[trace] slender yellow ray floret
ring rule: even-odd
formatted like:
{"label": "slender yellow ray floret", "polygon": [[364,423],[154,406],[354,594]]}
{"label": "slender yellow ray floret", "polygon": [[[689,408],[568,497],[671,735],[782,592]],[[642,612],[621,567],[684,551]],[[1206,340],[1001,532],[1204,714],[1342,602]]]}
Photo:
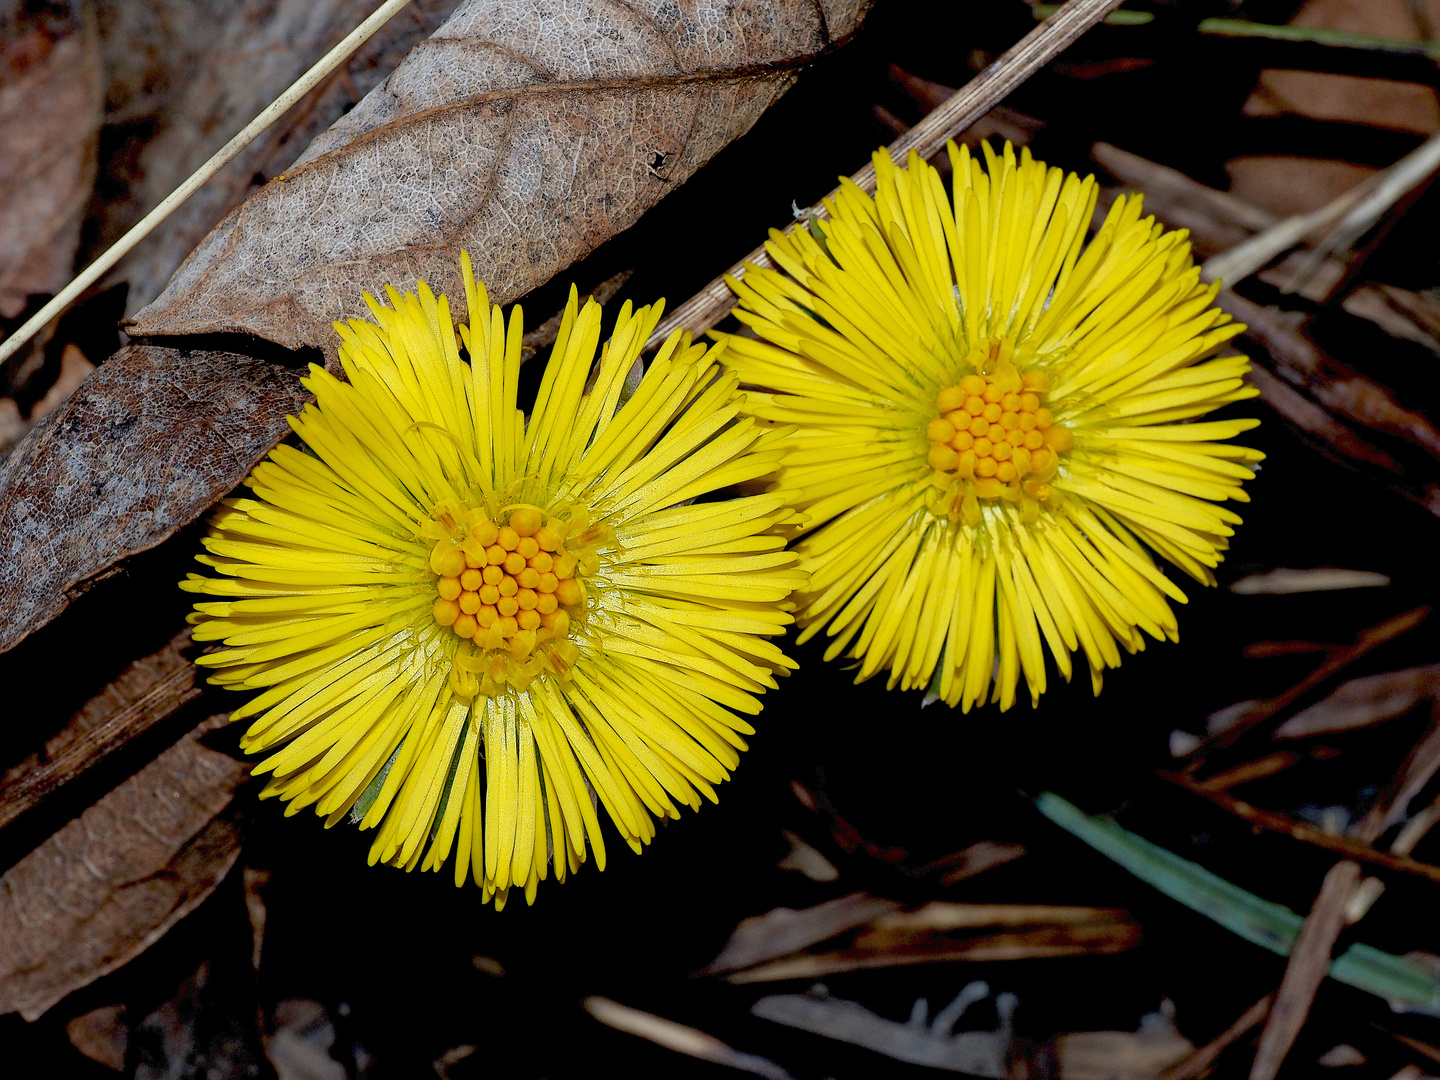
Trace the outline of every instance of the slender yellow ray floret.
{"label": "slender yellow ray floret", "polygon": [[1263,454],[1226,441],[1258,424],[1252,419],[1195,422],[1213,409],[1254,396],[1245,357],[1220,354],[1242,327],[1213,305],[1219,284],[1202,285],[1183,232],[1168,232],[1141,213],[1140,197],[1120,197],[1087,244],[1098,192],[1095,182],[984,144],[983,161],[950,145],[954,190],[948,194],[938,172],[912,155],[905,170],[877,152],[874,199],[846,180],[813,232],[773,233],[766,249],[782,272],[748,265],[743,280],[727,279],[741,302],[734,314],[758,336],[715,335],[729,346],[722,363],[748,387],[745,413],[794,430],[782,441],[783,466],[772,488],[807,516],[795,548],[811,578],[796,611],[804,640],[825,629],[830,659],[844,653],[859,661],[858,682],[888,669],[890,687],[921,688],[964,711],[988,698],[1008,709],[1022,674],[1035,704],[1046,686],[1046,651],[1068,681],[1074,652],[1082,652],[1097,693],[1103,672],[1150,637],[1177,639],[1177,623],[1169,601],[1186,602],[1154,555],[1208,585],[1240,518],[1221,503],[1249,500],[1241,486]]}
{"label": "slender yellow ray floret", "polygon": [[306,449],[280,445],[246,479],[252,495],[223,502],[199,558],[216,576],[191,575],[181,587],[204,596],[192,618],[196,639],[226,646],[201,658],[215,683],[258,693],[233,716],[251,721],[243,746],[269,755],[255,771],[272,774],[263,794],[288,800],[287,815],[312,804],[331,826],[346,816],[376,833],[370,861],[437,871],[452,857],[457,886],[470,875],[500,907],[514,886],[532,900],[539,880],[576,872],[592,850],[600,868],[606,863],[598,806],[636,852],[655,835],[654,821],[700,805],[736,765],[762,692],[794,664],[769,640],[793,621],[790,593],[806,581],[782,535],[799,521],[780,494],[694,501],[776,471],[784,432],[742,415],[737,376],[718,367],[723,346],[705,347],[677,331],[646,368],[638,358],[662,307],[623,308],[602,347],[600,306],[571,295],[530,416],[517,407],[523,315],[494,308],[462,257],[469,323],[454,330],[447,297],[387,291],[391,307],[365,297],[375,320],[338,324],[344,380],[314,365],[305,384],[317,398],[291,425]]}

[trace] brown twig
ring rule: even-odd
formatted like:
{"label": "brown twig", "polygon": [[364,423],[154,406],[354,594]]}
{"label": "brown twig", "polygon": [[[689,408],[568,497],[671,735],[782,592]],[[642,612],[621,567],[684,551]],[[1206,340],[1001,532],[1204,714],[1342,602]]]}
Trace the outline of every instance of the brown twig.
{"label": "brown twig", "polygon": [[1379,646],[1412,629],[1426,618],[1432,609],[1422,605],[1362,631],[1351,646],[1335,649],[1305,678],[1277,697],[1256,702],[1243,712],[1233,723],[1203,740],[1192,750],[1186,770],[1193,784],[1193,774],[1202,764],[1210,751],[1231,745],[1250,729],[1275,716],[1330,677]]}
{"label": "brown twig", "polygon": [[[976,77],[887,148],[892,159],[902,163],[913,149],[924,160],[940,150],[949,138],[967,128],[1119,5],[1122,0],[1070,0]],[[663,319],[647,343],[647,348],[657,348],[675,329],[682,328],[697,336],[717,324],[729,311],[735,301],[722,275]],[[762,244],[726,272],[735,277],[743,276],[746,262],[766,268],[774,266]],[[875,190],[874,165],[868,163],[851,178],[867,193]],[[822,204],[811,207],[810,217],[826,217]],[[794,231],[793,222],[786,231]]]}
{"label": "brown twig", "polygon": [[[1336,943],[1347,922],[1351,905],[1361,885],[1361,867],[1356,861],[1346,860],[1331,866],[1294,945],[1265,1027],[1250,1074],[1250,1080],[1273,1080],[1307,1019],[1316,993],[1328,970]],[[1383,793],[1349,832],[1352,839],[1372,845],[1440,767],[1440,722],[1432,722],[1424,737],[1413,748]]]}
{"label": "brown twig", "polygon": [[0,776],[0,829],[9,824],[53,792],[202,694],[191,659],[182,653],[192,638],[187,628],[156,653],[136,661],[100,695],[85,704],[40,753]]}
{"label": "brown twig", "polygon": [[1158,1074],[1155,1080],[1194,1080],[1207,1072],[1222,1053],[1264,1020],[1274,1000],[1274,994],[1268,994],[1249,1008],[1229,1027],[1212,1041]]}
{"label": "brown twig", "polygon": [[1337,836],[1283,814],[1258,808],[1225,792],[1208,790],[1191,776],[1184,773],[1160,773],[1161,777],[1206,799],[1221,809],[1259,829],[1279,833],[1361,863],[1416,876],[1440,885],[1440,866],[1420,862],[1407,856],[1377,850],[1369,844],[1346,836]]}
{"label": "brown twig", "polygon": [[1227,289],[1222,289],[1215,302],[1237,320],[1246,324],[1248,337],[1267,351],[1279,376],[1306,389],[1322,406],[1373,430],[1407,441],[1436,458],[1440,458],[1440,430],[1424,416],[1400,405],[1386,388],[1325,353],[1308,338],[1281,322],[1277,311],[1255,303]]}

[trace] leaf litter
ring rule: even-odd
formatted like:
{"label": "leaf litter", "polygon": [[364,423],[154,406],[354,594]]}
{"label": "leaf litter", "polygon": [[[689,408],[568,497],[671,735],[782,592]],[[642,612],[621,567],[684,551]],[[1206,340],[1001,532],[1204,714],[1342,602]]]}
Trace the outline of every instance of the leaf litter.
{"label": "leaf litter", "polygon": [[[1408,858],[1440,816],[1440,800],[1431,799],[1437,746],[1433,728],[1413,732],[1416,721],[1403,718],[1434,698],[1429,669],[1433,667],[1433,649],[1428,656],[1417,646],[1405,645],[1406,655],[1416,659],[1388,662],[1389,671],[1377,671],[1368,653],[1382,645],[1388,648],[1408,630],[1421,624],[1424,617],[1422,608],[1364,633],[1353,647],[1326,646],[1315,641],[1258,642],[1244,652],[1246,656],[1302,656],[1308,652],[1322,655],[1320,666],[1289,691],[1270,698],[1255,695],[1253,700],[1241,702],[1225,719],[1231,722],[1217,724],[1209,739],[1198,739],[1185,749],[1184,775],[1192,790],[1205,791],[1212,797],[1208,814],[1239,816],[1246,822],[1291,831],[1298,820],[1285,812],[1296,805],[1296,797],[1290,789],[1311,782],[1316,769],[1332,767],[1336,761],[1355,769],[1367,752],[1346,750],[1350,743],[1331,745],[1325,740],[1338,733],[1347,732],[1346,739],[1361,740],[1380,738],[1387,732],[1396,732],[1395,738],[1409,739],[1413,750],[1383,796],[1391,802],[1392,811],[1384,816],[1390,829],[1399,829],[1381,849],[1370,847],[1380,839],[1374,836],[1327,837],[1320,828],[1306,839],[1313,849],[1321,847],[1322,840],[1329,845],[1326,865],[1366,866],[1378,876],[1366,877],[1352,869],[1335,870],[1337,885],[1322,891],[1310,918],[1315,922],[1308,940],[1303,929],[1312,925],[1294,912],[1305,909],[1291,900],[1287,913],[1301,925],[1302,948],[1294,954],[1307,965],[1306,972],[1323,971],[1328,951],[1335,940],[1336,912],[1341,912],[1341,923],[1354,921],[1375,903],[1382,889],[1398,893],[1434,887],[1414,877],[1417,868],[1435,870],[1426,863],[1410,859],[1410,865],[1396,860],[1401,856]],[[1023,948],[1030,948],[1032,956],[1046,944],[1037,938],[1023,938],[1040,928],[1051,935],[1057,932],[1073,936],[1077,926],[1100,930],[1099,934],[1088,943],[1092,946],[1105,941],[1116,942],[1125,933],[1133,933],[1137,919],[1119,910],[1039,903],[1016,904],[1005,888],[990,884],[990,873],[1014,875],[1013,863],[1019,867],[1048,867],[1054,856],[1054,842],[1030,832],[1023,833],[1024,845],[1017,844],[1002,830],[991,838],[977,839],[974,835],[957,837],[955,842],[938,850],[957,850],[955,855],[925,861],[910,849],[923,847],[911,844],[908,839],[874,829],[872,820],[868,820],[864,807],[847,807],[848,820],[839,815],[821,783],[808,790],[811,805],[819,814],[829,836],[821,840],[808,833],[810,840],[799,839],[805,828],[799,825],[789,841],[794,867],[803,871],[798,875],[782,875],[795,888],[824,886],[836,892],[862,896],[891,895],[904,896],[904,902],[892,901],[887,913],[842,928],[822,937],[797,946],[792,944],[787,952],[777,952],[784,944],[783,934],[775,937],[769,947],[769,956],[739,970],[752,970],[773,960],[804,959],[811,964],[815,958],[836,955],[809,951],[829,941],[841,944],[840,954],[863,951],[862,944],[875,958],[888,949],[896,959],[889,966],[907,963],[906,948],[914,952],[944,948],[971,950],[964,959],[973,962],[988,954],[976,945],[987,938],[1007,940],[991,942],[992,955],[1024,955]],[[1146,1018],[1138,1031],[1063,1031],[1050,1037],[1038,1050],[1015,1036],[1009,1020],[1024,1004],[1024,995],[1001,1010],[997,1004],[1009,991],[989,996],[989,986],[985,987],[985,995],[965,1007],[983,1017],[978,1021],[954,1012],[953,1004],[930,1021],[928,1004],[913,1010],[910,1024],[884,1018],[901,1011],[886,1005],[873,1004],[874,976],[868,973],[868,964],[845,969],[837,968],[837,978],[850,979],[843,999],[819,993],[767,995],[762,1001],[794,1000],[807,1002],[804,1009],[829,1000],[833,1016],[851,1016],[851,1031],[873,1026],[879,1034],[869,1041],[853,1040],[883,1054],[887,1045],[910,1046],[913,1052],[934,1052],[947,1041],[978,1035],[985,1041],[970,1040],[977,1047],[984,1047],[989,1064],[964,1070],[980,1075],[1008,1075],[1016,1064],[1026,1067],[1049,1060],[1057,1075],[1075,1080],[1099,1080],[1100,1076],[1147,1078],[1159,1073],[1167,1080],[1178,1080],[1198,1076],[1220,1059],[1223,1066],[1239,1060],[1246,1035],[1264,1023],[1277,999],[1283,1012],[1303,1023],[1310,1015],[1312,1008],[1328,1008],[1322,983],[1315,1006],[1308,996],[1313,990],[1296,991],[1298,984],[1292,979],[1278,997],[1269,994],[1241,1013],[1241,1008],[1254,997],[1246,990],[1233,995],[1235,999],[1227,1018],[1238,1016],[1237,1020],[1198,1051],[1191,1052],[1191,1043],[1174,1030],[1175,1012],[1164,1008]],[[1428,465],[1423,459],[1430,430],[1423,415],[1418,422],[1403,411],[1402,401],[1409,405],[1414,399],[1388,389],[1373,367],[1353,361],[1354,367],[1330,367],[1329,360],[1357,356],[1337,349],[1332,338],[1317,344],[1310,340],[1310,331],[1290,302],[1267,293],[1251,292],[1245,298],[1254,304],[1263,301],[1269,323],[1257,340],[1256,358],[1293,377],[1289,384],[1268,375],[1272,383],[1263,383],[1267,373],[1259,373],[1269,401],[1281,415],[1297,425],[1315,444],[1334,456],[1343,457],[1371,471],[1362,477],[1352,476],[1345,482],[1360,487],[1379,477],[1382,485],[1423,503]],[[1403,285],[1417,285],[1415,290],[1368,278],[1366,273],[1351,281],[1349,268],[1367,267],[1365,253],[1325,250],[1323,254],[1326,277],[1306,281],[1302,298],[1316,304],[1327,305],[1318,322],[1336,319],[1362,321],[1418,348],[1429,350],[1436,338],[1429,328],[1434,300],[1413,280],[1404,280]],[[1188,213],[1196,225],[1197,251],[1209,244],[1214,251],[1222,251],[1273,224],[1273,212],[1196,182],[1177,169],[1167,178],[1165,167],[1132,155],[1125,160],[1123,151],[1109,153],[1096,144],[1095,155],[1113,175],[1119,167],[1129,168],[1132,186],[1143,188],[1150,197],[1147,208],[1159,211],[1168,224],[1182,224],[1181,218]],[[702,1057],[752,1071],[765,1075],[785,1075],[785,1070],[775,1062],[784,1058],[780,1055],[759,1056],[731,1048],[752,1045],[747,1039],[726,1034],[725,1040],[655,1015],[616,1005],[609,1015],[618,1029],[646,1036],[669,1048]],[[328,1056],[313,1058],[310,1063],[324,1069],[323,1061],[332,1053],[347,1061],[335,1075],[357,1075],[357,1059],[351,1059],[341,1017],[348,1014],[332,1002],[322,1002],[307,998],[285,999],[306,1004],[309,1011],[276,1009],[267,1013],[276,1032],[293,1032],[310,1048]],[[82,1042],[91,1047],[101,1059],[115,1060],[116,1034],[129,1026],[131,1031],[158,1031],[149,1018],[129,1020],[113,1006],[105,1005],[100,1008],[77,1012],[71,1022],[77,1047]],[[149,531],[133,529],[133,519],[150,510],[143,498],[119,502],[116,518],[146,545],[157,543],[176,528],[203,511],[204,507],[225,491],[223,476],[217,476],[210,485],[213,490],[208,495],[197,491],[187,495],[191,507],[173,506],[149,525]],[[1298,572],[1281,570],[1253,576],[1260,586],[1253,591],[1289,599],[1276,600],[1277,604],[1301,604],[1321,584],[1330,595],[1332,604],[1349,603],[1362,592],[1335,592],[1336,584],[1348,581],[1342,575],[1328,579],[1322,575],[1336,572],[1299,572],[1299,577],[1285,578]],[[78,569],[80,576],[60,589],[74,592],[126,557],[125,543],[102,541],[87,548],[55,581]],[[432,1053],[433,1068],[442,1076],[467,1077],[476,1057],[471,1042],[453,1039],[444,1044],[451,1049]],[[1308,755],[1304,744],[1295,750],[1273,751],[1256,755],[1249,742],[1258,735],[1287,739],[1305,738],[1311,740]],[[1316,795],[1309,802],[1330,806],[1340,803],[1339,809],[1346,811],[1345,821],[1362,821],[1366,809],[1375,805],[1370,795],[1357,805],[1352,800]],[[808,905],[787,899],[792,906],[769,905],[772,915],[782,912],[803,922],[808,911],[832,902],[825,897],[809,894]],[[1084,71],[1097,83],[1107,79],[1132,77],[1127,73],[1143,69],[1103,64],[1086,67],[1076,64],[1074,72]],[[1292,256],[1260,271],[1255,280],[1266,287],[1293,276]],[[524,953],[505,953],[497,948],[505,956],[504,964],[484,953],[484,958],[500,970],[514,973],[506,979],[525,979]],[[1042,124],[1051,124],[1058,114],[1047,111],[1036,98],[1030,102],[1016,101],[1018,117],[1028,117],[1032,111]],[[1406,1052],[1421,1055],[1427,1043],[1397,1030],[1388,1035],[1392,1048],[1409,1048]],[[1263,1077],[1284,1057],[1289,1042],[1277,1036],[1269,1036],[1271,1049],[1267,1062],[1261,1062]],[[927,87],[916,77],[896,79],[903,92],[918,99],[923,94],[935,95],[934,84]],[[221,386],[228,375],[222,371],[225,365],[207,360],[207,349],[193,349],[187,357],[201,364],[211,363],[210,372],[219,373],[212,382]],[[227,842],[216,842],[205,860],[213,877],[215,867],[229,858]],[[1385,579],[1394,576],[1396,589],[1401,589],[1408,598],[1413,592],[1411,580],[1391,572],[1398,560],[1387,559]],[[1316,629],[1303,625],[1298,636],[1344,640],[1351,634]],[[1184,704],[1172,722],[1192,727],[1203,711]],[[255,938],[255,959],[263,964],[276,962],[262,959],[259,949],[261,934],[252,909],[249,920],[241,919]],[[50,610],[42,607],[19,622],[22,636],[30,620],[37,626],[60,609]],[[1365,664],[1350,681],[1334,687],[1328,682],[1351,664]],[[279,382],[282,374],[293,381],[293,356],[270,366]],[[1230,788],[1242,783],[1253,785],[1255,793],[1245,803],[1229,795]],[[127,468],[150,468],[143,450],[128,450]],[[1382,1061],[1391,1060],[1383,1054],[1373,1054],[1374,1048],[1361,1034],[1346,1034],[1366,1049],[1361,1058],[1373,1056]],[[959,889],[966,902],[936,899],[939,887]],[[323,330],[323,320],[303,311],[286,333],[308,321]],[[215,386],[196,390],[200,411],[209,423],[216,412],[207,412],[201,398]],[[260,454],[260,439],[253,444],[247,443],[235,452],[237,459],[249,453]],[[1019,969],[1002,961],[989,960],[990,970],[1012,973]],[[1378,580],[1363,581],[1352,577],[1347,586],[1348,590],[1383,584]],[[890,117],[903,125],[904,106],[892,100]],[[647,166],[660,172],[671,155],[650,157]],[[960,952],[932,970],[947,973],[961,970],[947,965],[961,959]],[[74,407],[95,409],[104,402],[91,396],[88,401],[77,400]],[[199,835],[228,821],[224,810]],[[179,1012],[167,1019],[167,1031],[178,1032]],[[0,499],[14,475],[0,474]],[[1025,964],[1065,965],[1065,960],[1029,960]],[[81,388],[82,399],[89,384],[102,377],[109,362]],[[974,937],[969,935],[976,927],[1003,931]],[[1311,367],[1304,369],[1305,377],[1297,377],[1296,356]],[[335,1041],[321,1048],[327,1027],[335,1032]],[[247,348],[241,347],[227,359],[227,364],[243,358]],[[1335,864],[1336,855],[1354,855],[1356,862]],[[183,317],[205,317],[200,304]],[[222,304],[216,305],[222,318],[211,330],[227,324]],[[84,529],[105,533],[104,522],[97,530],[92,517]],[[1037,131],[1043,139],[1047,127],[1025,127],[1026,134]],[[819,1027],[796,1026],[819,1036],[825,1034]],[[129,352],[110,360],[133,364]],[[364,125],[364,109],[356,109],[361,115],[354,123],[357,130]],[[261,189],[262,193],[290,182],[288,178]],[[1299,858],[1294,846],[1280,863]],[[1364,625],[1375,620],[1356,618],[1346,626]],[[184,993],[204,995],[204,987],[197,985]],[[186,298],[177,298],[175,310],[185,311]],[[1154,805],[1149,794],[1138,797],[1138,803]],[[1102,955],[1095,963],[1103,962],[1104,948],[1092,948],[1087,951]],[[819,920],[810,930],[812,936],[824,930]],[[997,122],[1016,122],[1012,115],[998,116]],[[1274,561],[1271,565],[1298,565],[1288,559]],[[1352,1029],[1359,1031],[1356,1017],[1346,1017]],[[962,1019],[971,1030],[960,1032],[955,1030]],[[268,404],[279,410],[281,394]],[[362,134],[352,142],[356,146],[370,136]],[[781,917],[770,925],[778,930],[785,920]],[[1014,863],[1019,854],[1029,853],[1023,863]],[[794,892],[780,892],[777,897],[793,898]],[[17,624],[8,617],[3,622],[7,628]],[[797,1049],[794,1061],[807,1060]],[[288,340],[295,344],[307,339],[296,336]],[[118,384],[112,384],[104,393],[114,393]],[[43,436],[48,425],[42,423],[38,436]],[[897,1060],[917,1060],[896,1053]],[[24,453],[33,445],[34,439],[21,448]],[[213,338],[195,344],[214,345]],[[917,973],[902,976],[906,979],[922,977]],[[1072,79],[1079,76],[1062,74],[1055,77]],[[1396,871],[1410,870],[1411,879]],[[1272,1027],[1266,1030],[1282,1031],[1272,1020]],[[1416,449],[1423,451],[1419,459],[1411,452]],[[1412,803],[1421,808],[1411,811],[1406,805]],[[1161,160],[1171,160],[1152,148]],[[767,905],[758,905],[750,910],[765,910]],[[1327,1038],[1325,1046],[1335,1046],[1334,1040]],[[1378,386],[1384,393],[1377,395],[1371,391]],[[1348,562],[1335,562],[1331,565],[1356,565]],[[1293,1020],[1286,1023],[1290,1029],[1297,1027]],[[1306,975],[1306,981],[1316,981],[1311,973]],[[1264,809],[1278,804],[1283,810]],[[207,446],[224,445],[223,439]],[[215,265],[220,265],[224,258],[217,256]],[[753,955],[764,955],[764,949],[758,949]],[[320,158],[329,151],[316,150]],[[1050,967],[1045,970],[1060,971],[1062,967]],[[237,465],[238,475],[243,473],[244,467]],[[180,1042],[175,1044],[174,1052],[179,1053]],[[894,970],[886,978],[899,976]],[[1399,952],[1384,955],[1398,958]],[[259,885],[254,890],[258,903]],[[985,62],[977,61],[975,66],[983,67]],[[339,149],[353,145],[346,141]],[[1415,1066],[1406,1067],[1418,1075]],[[1307,318],[1316,315],[1307,309]],[[1352,953],[1342,952],[1341,960]],[[937,1000],[947,1000],[948,992]],[[1315,897],[1313,888],[1306,896]],[[276,412],[270,421],[284,413]],[[176,1001],[188,1000],[182,994]],[[1304,591],[1289,586],[1298,584]],[[1325,915],[1324,926],[1318,917]],[[1280,665],[1294,661],[1279,660]],[[754,934],[757,941],[765,935]],[[1154,185],[1167,184],[1162,190]],[[1336,378],[1337,370],[1345,378]],[[1328,560],[1316,560],[1321,566]],[[806,875],[806,869],[818,872]],[[1304,1048],[1303,1039],[1296,1047]],[[126,1051],[120,1050],[122,1062]],[[268,161],[280,160],[272,155]],[[252,875],[247,871],[247,884]],[[246,328],[253,331],[258,324]]]}

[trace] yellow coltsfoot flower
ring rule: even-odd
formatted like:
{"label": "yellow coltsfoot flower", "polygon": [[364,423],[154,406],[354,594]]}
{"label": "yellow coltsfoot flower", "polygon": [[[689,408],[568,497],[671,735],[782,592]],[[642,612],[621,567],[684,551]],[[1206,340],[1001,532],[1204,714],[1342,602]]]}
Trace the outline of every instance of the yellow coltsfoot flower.
{"label": "yellow coltsfoot flower", "polygon": [[1223,405],[1252,397],[1244,356],[1216,356],[1241,327],[1212,305],[1219,285],[1202,285],[1183,232],[1168,232],[1141,213],[1140,197],[1119,197],[1091,242],[1084,242],[1097,200],[1096,182],[984,145],[984,163],[952,145],[953,199],[935,169],[913,157],[904,170],[878,152],[876,198],[847,180],[813,231],[773,232],[766,251],[784,272],[749,266],[743,280],[727,279],[741,302],[734,314],[759,337],[716,335],[730,346],[723,362],[748,388],[747,413],[795,429],[784,441],[784,465],[773,488],[808,517],[795,547],[812,579],[798,599],[802,641],[826,629],[829,659],[845,653],[859,661],[858,682],[888,668],[890,687],[919,688],[966,710],[989,697],[1008,709],[1022,673],[1034,704],[1046,687],[1046,647],[1068,681],[1076,651],[1083,651],[1097,693],[1102,673],[1151,637],[1177,639],[1177,622],[1167,600],[1186,601],[1151,555],[1209,585],[1239,517],[1219,503],[1248,500],[1241,486],[1263,454],[1225,441],[1259,423],[1249,419],[1189,422]]}
{"label": "yellow coltsfoot flower", "polygon": [[493,308],[463,260],[470,323],[454,331],[447,298],[389,291],[390,309],[366,297],[375,321],[338,325],[345,381],[313,365],[306,385],[317,398],[292,425],[305,448],[279,445],[245,482],[253,495],[224,501],[199,558],[220,576],[191,575],[182,587],[210,598],[196,604],[194,637],[226,646],[200,658],[217,684],[260,692],[233,717],[254,718],[242,745],[271,753],[256,770],[273,774],[262,794],[289,800],[288,815],[312,804],[331,826],[346,815],[377,832],[369,860],[436,871],[453,855],[456,885],[470,875],[500,907],[513,886],[533,900],[538,881],[578,870],[590,850],[605,865],[595,799],[637,852],[656,833],[652,817],[678,817],[680,803],[697,809],[736,764],[761,694],[793,663],[768,639],[792,623],[790,592],[805,582],[781,532],[798,521],[779,494],[694,502],[777,469],[777,433],[741,414],[736,375],[719,370],[720,347],[705,348],[677,331],[645,369],[637,361],[661,307],[623,308],[603,349],[599,305],[571,296],[530,417],[516,407],[523,316]]}

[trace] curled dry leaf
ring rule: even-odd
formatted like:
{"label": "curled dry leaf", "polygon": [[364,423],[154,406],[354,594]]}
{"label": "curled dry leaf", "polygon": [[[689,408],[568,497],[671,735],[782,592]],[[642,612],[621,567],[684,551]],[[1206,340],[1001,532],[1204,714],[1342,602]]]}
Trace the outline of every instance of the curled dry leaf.
{"label": "curled dry leaf", "polygon": [[81,221],[93,186],[101,113],[100,56],[93,24],[79,0],[66,3],[24,6],[0,22],[0,317],[15,318],[24,309],[28,295],[55,293],[69,278],[79,239]]}
{"label": "curled dry leaf", "polygon": [[236,485],[255,462],[288,431],[285,414],[298,411],[308,398],[291,368],[235,354],[140,346],[127,348],[100,367],[0,465],[0,650],[4,652],[61,611],[84,583],[122,559],[159,543]]}
{"label": "curled dry leaf", "polygon": [[251,196],[205,239],[154,303],[137,314],[136,335],[249,332],[292,348],[307,344],[333,349],[332,321],[365,314],[361,293],[425,278],[438,290],[463,296],[457,269],[459,250],[467,249],[496,303],[515,300],[629,225],[757,119],[805,64],[855,30],[866,0],[761,0],[741,6],[706,0],[576,0],[538,5],[531,0],[467,0],[432,38],[416,47],[388,79],[310,146],[288,173]]}
{"label": "curled dry leaf", "polygon": [[240,854],[238,829],[220,815],[249,771],[247,765],[202,745],[198,736],[225,723],[226,714],[210,718],[63,827],[0,877],[0,1013],[16,1011],[32,1021],[68,994],[137,956],[212,892]]}
{"label": "curled dry leaf", "polygon": [[885,1019],[857,1002],[831,996],[822,984],[805,994],[773,995],[761,998],[750,1010],[758,1017],[868,1049],[887,1056],[931,1068],[999,1080],[1013,1074],[1006,1066],[1012,1047],[1011,1017],[1018,1002],[1013,994],[998,994],[994,1006],[1001,1024],[997,1030],[968,1030],[956,1033],[953,1029],[971,1007],[989,998],[989,985],[976,981],[965,986],[957,997],[928,1020],[929,1005],[925,997],[917,1000],[906,1023]]}

